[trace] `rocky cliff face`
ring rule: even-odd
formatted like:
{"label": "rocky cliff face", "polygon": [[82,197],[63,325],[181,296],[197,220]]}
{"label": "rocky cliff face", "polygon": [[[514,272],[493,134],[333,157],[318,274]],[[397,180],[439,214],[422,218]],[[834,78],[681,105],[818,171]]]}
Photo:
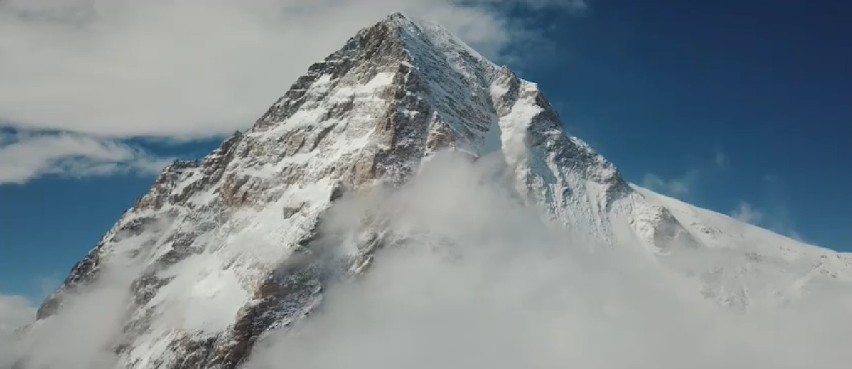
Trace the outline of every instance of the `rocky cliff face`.
{"label": "rocky cliff face", "polygon": [[[248,130],[234,134],[200,161],[179,161],[165,168],[148,193],[138,199],[84,259],[76,264],[60,289],[46,300],[39,311],[40,320],[62,313],[64,297],[93,283],[121,256],[134,266],[128,284],[133,299],[127,308],[123,337],[113,348],[122,368],[235,368],[241,364],[264,333],[306,317],[321,301],[325,284],[332,278],[364,272],[376,250],[391,242],[376,224],[365,226],[348,255],[331,260],[324,256],[316,231],[322,215],[343,194],[377,186],[398,186],[416,174],[422,162],[441,150],[453,150],[475,159],[487,155],[499,158],[520,199],[541,207],[550,218],[608,245],[628,237],[658,254],[680,253],[677,249],[705,246],[715,241],[702,238],[704,223],[672,212],[663,200],[627,185],[614,166],[577,138],[566,136],[559,118],[535,84],[520,79],[507,68],[494,65],[440,27],[396,14],[358,33],[339,50],[313,66]],[[747,306],[748,302],[729,288],[709,288],[708,297]],[[705,284],[718,287],[728,282],[724,270]],[[839,257],[835,268],[848,268],[849,261]]]}

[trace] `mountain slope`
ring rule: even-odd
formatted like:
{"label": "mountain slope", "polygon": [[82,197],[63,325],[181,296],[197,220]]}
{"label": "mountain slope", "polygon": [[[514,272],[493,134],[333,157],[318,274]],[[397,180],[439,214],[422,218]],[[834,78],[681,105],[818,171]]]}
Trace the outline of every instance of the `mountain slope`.
{"label": "mountain slope", "polygon": [[645,189],[636,189],[649,200],[669,210],[673,215],[700,244],[700,250],[691,250],[683,255],[671,255],[664,259],[673,268],[688,272],[697,272],[702,294],[723,305],[745,310],[754,306],[761,307],[785,305],[802,298],[814,298],[835,293],[832,288],[839,287],[842,295],[848,296],[848,286],[852,284],[852,255],[806,244],[715,212],[699,208]]}
{"label": "mountain slope", "polygon": [[[365,225],[343,255],[327,256],[323,245],[331,241],[316,232],[325,213],[343,195],[381,186],[395,187],[407,182],[438,152],[446,149],[477,160],[494,161],[520,200],[543,210],[547,217],[603,246],[641,245],[644,254],[682,276],[708,299],[743,310],[754,304],[785,303],[824,283],[852,284],[851,257],[811,247],[627,184],[614,166],[579,139],[567,136],[557,115],[535,84],[521,79],[506,68],[492,64],[439,26],[395,14],[355,35],[342,49],[314,65],[248,130],[236,133],[199,162],[181,161],[169,166],[80,263],[76,264],[62,287],[43,303],[34,330],[61,316],[75,292],[85,293],[107,283],[130,290],[129,300],[117,311],[124,323],[113,349],[121,368],[235,368],[245,361],[256,342],[268,332],[302,319],[320,304],[329,280],[367,271],[375,251],[396,242],[379,221]],[[21,368],[40,365],[37,356],[20,361]],[[707,261],[707,255],[720,255],[716,264]]]}

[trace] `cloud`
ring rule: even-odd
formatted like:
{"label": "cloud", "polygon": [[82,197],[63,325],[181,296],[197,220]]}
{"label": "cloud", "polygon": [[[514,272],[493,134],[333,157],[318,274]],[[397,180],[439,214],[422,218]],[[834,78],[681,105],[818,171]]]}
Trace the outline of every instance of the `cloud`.
{"label": "cloud", "polygon": [[35,309],[26,298],[16,295],[6,295],[0,294],[0,334],[13,331],[31,322],[35,316]]}
{"label": "cloud", "polygon": [[[545,223],[534,209],[526,208],[510,196],[499,173],[482,167],[437,159],[411,183],[396,191],[380,191],[343,200],[335,206],[321,230],[344,242],[328,242],[345,256],[353,247],[345,242],[365,233],[365,224],[383,224],[385,247],[378,251],[368,272],[358,278],[345,279],[326,288],[321,308],[300,324],[271,333],[257,345],[246,367],[250,369],[301,368],[495,368],[688,368],[749,367],[797,368],[805,366],[841,368],[850,356],[845,348],[848,325],[837,326],[850,302],[832,306],[821,301],[800,308],[795,302],[780,310],[758,308],[741,314],[708,304],[697,286],[688,287],[659,268],[657,259],[648,259],[638,244],[597,247],[581,237]],[[707,262],[706,258],[698,257],[696,263]]]}
{"label": "cloud", "polygon": [[434,0],[288,0],[212,1],[176,0],[8,0],[0,2],[0,34],[15,36],[0,38],[0,120],[23,130],[55,130],[107,137],[155,136],[187,139],[220,135],[248,127],[307,67],[343,45],[358,30],[396,10],[441,22],[486,55],[498,58],[514,40],[530,37],[531,22],[515,22],[502,5],[523,3],[537,8],[554,7],[575,11],[586,7],[583,1],[528,0],[511,2]]}
{"label": "cloud", "polygon": [[776,197],[769,202],[765,208],[759,208],[746,201],[740,201],[736,208],[728,213],[733,218],[743,222],[763,227],[777,233],[802,242],[806,242],[803,237],[795,228],[791,217],[784,201]]}
{"label": "cloud", "polygon": [[99,277],[92,283],[73,293],[65,293],[59,313],[37,321],[16,335],[6,349],[8,355],[0,358],[0,367],[4,368],[23,363],[23,368],[66,369],[103,369],[114,368],[115,356],[112,350],[121,340],[126,317],[126,309],[130,302],[130,284],[140,271],[137,264],[132,262],[132,258],[117,252],[109,255],[111,263],[106,264]]}
{"label": "cloud", "polygon": [[342,46],[356,31],[395,11],[440,22],[488,57],[510,60],[529,53],[528,48],[514,56],[509,45],[546,38],[532,22],[518,20],[514,7],[521,5],[540,11],[562,10],[577,14],[588,8],[582,0],[457,1],[453,0],[249,0],[245,1],[157,0],[0,0],[0,34],[13,36],[0,38],[0,128],[11,127],[14,131],[35,132],[34,136],[16,137],[0,132],[0,183],[22,183],[45,174],[78,177],[133,171],[148,172],[160,169],[163,161],[121,141],[128,138],[143,137],[189,140],[216,137],[248,127],[312,64]]}
{"label": "cloud", "polygon": [[674,196],[681,196],[689,194],[698,178],[699,174],[699,170],[690,170],[680,176],[672,178],[664,178],[658,175],[651,173],[645,174],[641,186],[655,191]]}
{"label": "cloud", "polygon": [[746,223],[755,224],[760,224],[764,217],[763,212],[753,207],[749,202],[741,201],[738,205],[730,214],[730,216],[738,220]]}
{"label": "cloud", "polygon": [[14,295],[6,295],[0,294],[0,367],[5,368],[11,367],[12,363],[7,361],[13,356],[16,331],[33,321],[35,317],[36,310],[25,297]]}
{"label": "cloud", "polygon": [[55,175],[74,178],[106,175],[118,173],[155,173],[162,169],[171,159],[154,156],[137,147],[115,140],[99,138],[70,133],[0,133],[0,173],[0,183],[25,183],[32,179],[47,175]]}
{"label": "cloud", "polygon": [[[850,300],[844,290],[829,289],[811,299],[793,300],[779,310],[760,305],[741,313],[716,306],[701,296],[700,286],[675,277],[639,245],[619,244],[602,247],[545,220],[545,216],[513,195],[511,175],[504,172],[499,158],[484,156],[472,163],[466,158],[439,155],[428,162],[414,180],[399,188],[381,188],[344,195],[321,220],[319,237],[309,247],[319,255],[329,255],[333,265],[352,256],[359,240],[372,239],[381,244],[366,272],[356,278],[330,273],[320,308],[290,328],[269,332],[258,343],[245,366],[250,369],[303,368],[495,368],[669,368],[799,368],[803,367],[842,368],[852,359],[848,344],[848,315]],[[67,298],[60,313],[42,321],[16,341],[12,362],[22,359],[34,367],[49,369],[102,369],[115,367],[115,347],[129,341],[126,329],[129,285],[140,274],[139,261],[151,255],[134,256],[129,248],[127,257],[105,264],[102,277],[93,286]],[[696,268],[708,259],[698,255]],[[137,346],[142,356],[151,347]]]}

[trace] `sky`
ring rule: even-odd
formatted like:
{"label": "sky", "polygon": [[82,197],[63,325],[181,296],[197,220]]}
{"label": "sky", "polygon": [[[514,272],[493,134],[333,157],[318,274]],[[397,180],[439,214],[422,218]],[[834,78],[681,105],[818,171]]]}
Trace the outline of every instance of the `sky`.
{"label": "sky", "polygon": [[276,0],[245,1],[14,0],[0,2],[0,143],[0,294],[23,296],[36,302],[59,284],[72,265],[91,249],[125,209],[147,190],[160,168],[174,158],[198,158],[217,146],[226,134],[249,126],[311,64],[340,47],[354,32],[396,10],[442,23],[494,61],[511,67],[523,78],[537,82],[565,122],[568,133],[584,139],[616,165],[631,182],[807,242],[842,251],[852,251],[852,172],[852,103],[852,3],[840,1],[751,0],[702,2],[589,0],[453,1],[404,0],[320,1]]}

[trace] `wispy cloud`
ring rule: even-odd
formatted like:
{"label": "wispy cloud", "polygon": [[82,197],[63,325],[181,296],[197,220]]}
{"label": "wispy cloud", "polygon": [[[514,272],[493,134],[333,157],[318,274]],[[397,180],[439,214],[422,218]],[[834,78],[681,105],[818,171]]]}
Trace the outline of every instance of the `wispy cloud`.
{"label": "wispy cloud", "polygon": [[148,174],[158,172],[172,159],[152,155],[139,148],[120,141],[93,137],[70,133],[8,133],[0,135],[0,175],[0,183],[25,183],[35,178],[47,175],[76,178],[108,175],[118,173],[137,173]]}
{"label": "wispy cloud", "polygon": [[670,178],[665,178],[653,173],[648,173],[643,177],[642,186],[649,189],[666,194],[674,196],[682,196],[690,193],[699,176],[699,170],[690,170],[682,175]]}
{"label": "wispy cloud", "polygon": [[728,213],[732,217],[738,220],[765,228],[782,235],[804,242],[808,242],[795,225],[794,219],[788,207],[788,202],[782,191],[782,180],[776,176],[772,175],[763,175],[763,190],[764,196],[759,206],[747,201],[740,201],[736,207]]}
{"label": "wispy cloud", "polygon": [[762,211],[753,207],[749,202],[741,201],[738,205],[730,214],[733,218],[744,222],[757,225],[761,223],[764,217],[764,215]]}

